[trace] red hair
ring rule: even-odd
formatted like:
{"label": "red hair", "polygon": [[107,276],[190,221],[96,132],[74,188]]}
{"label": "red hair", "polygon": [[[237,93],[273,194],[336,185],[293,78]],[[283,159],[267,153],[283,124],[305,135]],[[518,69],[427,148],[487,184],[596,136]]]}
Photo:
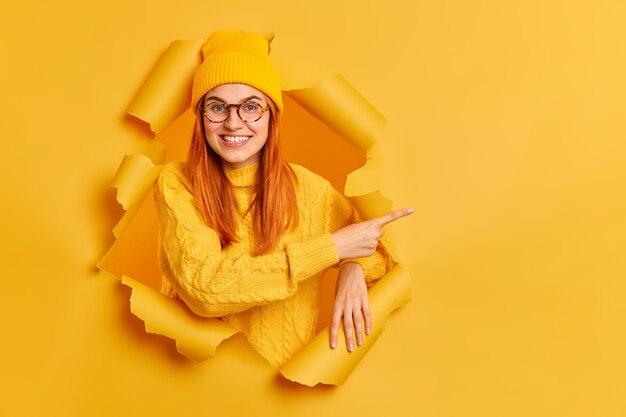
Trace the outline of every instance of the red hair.
{"label": "red hair", "polygon": [[[254,199],[248,211],[253,213],[253,226],[257,244],[256,254],[266,253],[276,245],[284,232],[298,224],[298,213],[295,187],[296,177],[290,166],[284,161],[280,152],[280,117],[273,101],[268,99],[270,117],[268,137],[261,154]],[[201,109],[204,100],[200,99],[196,111],[196,120],[187,158],[186,174],[191,182],[196,207],[207,225],[217,231],[223,249],[238,240],[237,205],[232,185],[224,173],[220,156],[216,154],[206,141]]]}

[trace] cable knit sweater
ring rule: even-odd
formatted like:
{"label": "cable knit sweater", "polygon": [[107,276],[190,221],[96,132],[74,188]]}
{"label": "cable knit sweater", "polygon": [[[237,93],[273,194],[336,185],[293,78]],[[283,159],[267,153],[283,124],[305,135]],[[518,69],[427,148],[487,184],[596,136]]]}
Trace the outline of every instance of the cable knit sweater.
{"label": "cable knit sweater", "polygon": [[[206,225],[195,207],[189,179],[183,173],[183,161],[165,165],[154,187],[156,204],[160,225],[158,258],[162,276],[162,293],[180,299],[196,314],[208,317],[217,317],[243,332],[255,350],[278,368],[314,336],[317,321],[319,292],[324,271],[339,262],[331,233],[336,230],[359,219],[346,198],[337,192],[328,181],[298,165],[291,164],[297,178],[296,188],[299,216],[298,228],[283,235],[278,245],[270,252],[257,256],[251,255],[255,242],[251,213],[244,216],[254,196],[253,191],[258,164],[225,172],[233,185],[238,207],[239,241],[222,250],[218,234]],[[380,244],[378,249],[372,256],[350,260],[362,264],[368,286],[385,274],[389,256]]]}

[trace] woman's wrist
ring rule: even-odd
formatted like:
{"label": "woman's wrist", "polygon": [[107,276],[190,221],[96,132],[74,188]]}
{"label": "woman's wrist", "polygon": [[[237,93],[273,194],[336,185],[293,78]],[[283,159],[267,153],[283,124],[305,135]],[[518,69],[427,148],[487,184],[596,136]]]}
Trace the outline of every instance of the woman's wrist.
{"label": "woman's wrist", "polygon": [[344,269],[349,271],[354,270],[356,271],[363,270],[362,265],[355,261],[346,260],[348,261],[341,263],[340,268]]}
{"label": "woman's wrist", "polygon": [[340,261],[346,258],[344,255],[343,249],[341,243],[341,239],[336,236],[336,232],[331,234],[333,240],[336,252],[338,257]]}

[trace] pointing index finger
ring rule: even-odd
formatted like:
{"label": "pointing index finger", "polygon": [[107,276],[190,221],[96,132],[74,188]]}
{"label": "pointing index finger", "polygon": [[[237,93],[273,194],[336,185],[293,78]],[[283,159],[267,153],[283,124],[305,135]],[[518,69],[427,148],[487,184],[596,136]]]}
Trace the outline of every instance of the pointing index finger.
{"label": "pointing index finger", "polygon": [[391,212],[376,219],[381,226],[383,226],[396,220],[402,217],[408,216],[415,211],[411,208],[402,209]]}

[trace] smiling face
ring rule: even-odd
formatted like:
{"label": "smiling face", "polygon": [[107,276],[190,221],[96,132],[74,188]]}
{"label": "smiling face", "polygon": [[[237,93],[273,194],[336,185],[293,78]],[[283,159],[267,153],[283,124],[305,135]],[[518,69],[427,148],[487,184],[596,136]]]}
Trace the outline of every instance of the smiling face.
{"label": "smiling face", "polygon": [[216,87],[206,93],[201,112],[203,119],[206,140],[209,146],[221,157],[224,169],[233,169],[245,167],[259,161],[263,147],[267,141],[269,130],[270,111],[265,111],[259,120],[252,122],[244,122],[237,113],[237,107],[230,107],[230,115],[226,121],[219,123],[210,122],[205,116],[205,110],[207,106],[215,102],[220,102],[226,104],[239,104],[252,101],[259,104],[264,108],[268,107],[268,100],[264,94],[255,88],[242,84],[224,84]]}

